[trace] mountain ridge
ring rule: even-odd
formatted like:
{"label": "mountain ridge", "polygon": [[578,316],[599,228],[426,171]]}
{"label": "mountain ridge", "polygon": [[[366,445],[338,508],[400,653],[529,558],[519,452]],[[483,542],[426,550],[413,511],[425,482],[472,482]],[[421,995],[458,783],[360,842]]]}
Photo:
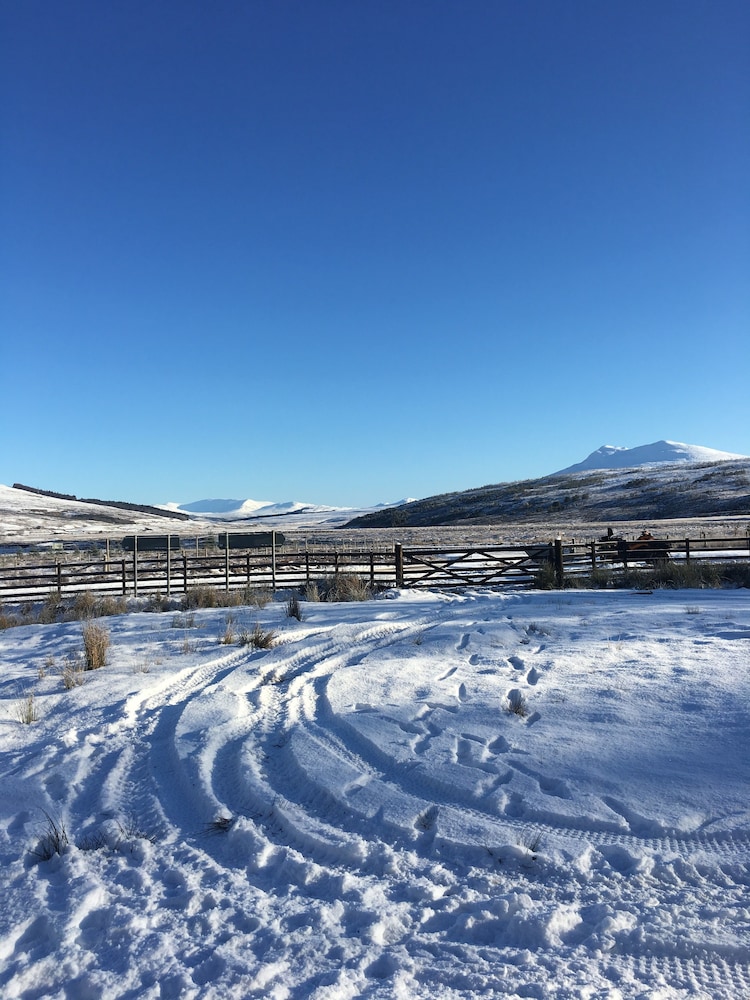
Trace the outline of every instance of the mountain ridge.
{"label": "mountain ridge", "polygon": [[[164,515],[186,519],[192,531],[247,530],[255,527],[288,529],[397,528],[499,524],[513,522],[536,526],[551,523],[629,521],[649,522],[679,518],[750,517],[750,457],[666,441],[631,449],[606,444],[576,465],[541,478],[505,483],[362,508],[333,507],[292,501],[281,503],[248,500],[210,499],[181,505],[176,503],[154,506],[115,502],[80,500],[69,495],[27,487],[0,487],[0,518],[4,537],[57,537],[73,534],[164,532]],[[583,464],[614,460],[619,462],[640,456],[649,459],[644,464],[580,469]],[[696,461],[696,457],[709,455],[714,461]]]}
{"label": "mountain ridge", "polygon": [[590,454],[586,459],[560,470],[552,475],[561,475],[598,469],[631,468],[659,463],[686,462],[716,462],[746,459],[748,456],[718,450],[702,446],[667,440],[660,440],[653,443],[630,448],[621,446],[604,445]]}
{"label": "mountain ridge", "polygon": [[750,516],[750,457],[709,462],[658,462],[622,468],[561,472],[537,479],[485,486],[469,490],[438,495],[414,502],[406,508],[377,511],[351,520],[344,527],[351,528],[450,526],[491,524],[506,522],[540,524],[554,520],[599,522],[638,520],[645,523],[690,517]]}

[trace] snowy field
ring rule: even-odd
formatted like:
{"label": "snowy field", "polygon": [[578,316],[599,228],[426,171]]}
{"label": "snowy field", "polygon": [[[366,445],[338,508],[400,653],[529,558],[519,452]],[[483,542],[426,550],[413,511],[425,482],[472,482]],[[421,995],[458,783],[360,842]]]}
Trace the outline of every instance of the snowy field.
{"label": "snowy field", "polygon": [[[19,627],[0,633],[0,865],[0,994],[5,998],[354,998],[738,998],[750,995],[750,593],[743,591],[504,593],[469,591],[463,594],[396,593],[362,604],[302,604],[302,621],[286,617],[285,603],[235,610],[234,633],[259,625],[278,634],[273,649],[221,644],[227,611],[129,615],[103,619],[111,640],[107,665],[66,690],[60,672],[75,665],[82,646],[80,623]],[[43,861],[50,820],[70,843]],[[39,720],[19,722],[31,693]]]}

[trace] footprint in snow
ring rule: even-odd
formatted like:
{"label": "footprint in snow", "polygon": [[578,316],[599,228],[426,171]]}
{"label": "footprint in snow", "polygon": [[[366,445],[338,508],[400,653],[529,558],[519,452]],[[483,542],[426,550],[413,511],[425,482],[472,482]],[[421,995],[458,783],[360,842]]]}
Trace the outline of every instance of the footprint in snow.
{"label": "footprint in snow", "polygon": [[64,778],[56,772],[45,779],[44,783],[47,791],[51,798],[55,800],[59,800],[63,799],[68,789],[68,785]]}
{"label": "footprint in snow", "polygon": [[496,739],[488,743],[488,750],[495,754],[509,752],[510,747],[506,739],[502,736],[498,736]]}
{"label": "footprint in snow", "polygon": [[537,779],[541,790],[545,793],[553,796],[566,799],[571,797],[571,793],[567,784],[564,780],[548,778],[541,774]]}

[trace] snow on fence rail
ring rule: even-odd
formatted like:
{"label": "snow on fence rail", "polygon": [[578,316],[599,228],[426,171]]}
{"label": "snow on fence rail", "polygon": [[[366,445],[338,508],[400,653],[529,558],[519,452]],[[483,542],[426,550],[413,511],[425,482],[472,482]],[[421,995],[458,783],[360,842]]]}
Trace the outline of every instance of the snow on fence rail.
{"label": "snow on fence rail", "polygon": [[288,551],[278,548],[238,550],[230,547],[219,553],[202,555],[179,549],[156,552],[135,549],[124,558],[71,559],[31,565],[22,561],[0,567],[0,599],[40,599],[52,592],[65,596],[88,591],[103,595],[135,596],[158,593],[174,597],[200,585],[228,590],[247,588],[282,589],[299,587],[347,573],[366,579],[373,586],[415,588],[454,588],[468,586],[505,586],[562,585],[591,574],[670,561],[733,562],[750,560],[750,539],[733,538],[668,540],[650,551],[604,539],[585,543],[568,543],[557,539],[548,543],[462,547],[407,547],[397,543],[392,549],[371,549]]}

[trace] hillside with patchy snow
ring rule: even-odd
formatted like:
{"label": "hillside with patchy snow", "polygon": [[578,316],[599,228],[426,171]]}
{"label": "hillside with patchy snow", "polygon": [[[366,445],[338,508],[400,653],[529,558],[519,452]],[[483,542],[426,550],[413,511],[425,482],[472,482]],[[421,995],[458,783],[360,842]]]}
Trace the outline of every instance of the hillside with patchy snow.
{"label": "hillside with patchy snow", "polygon": [[653,525],[658,521],[691,518],[725,518],[750,517],[750,458],[728,459],[704,462],[687,461],[651,462],[642,466],[619,468],[600,468],[556,474],[538,479],[493,485],[426,498],[400,509],[372,512],[352,520],[349,526],[358,528],[391,526],[420,527],[433,525],[526,524],[578,524],[632,521]]}

